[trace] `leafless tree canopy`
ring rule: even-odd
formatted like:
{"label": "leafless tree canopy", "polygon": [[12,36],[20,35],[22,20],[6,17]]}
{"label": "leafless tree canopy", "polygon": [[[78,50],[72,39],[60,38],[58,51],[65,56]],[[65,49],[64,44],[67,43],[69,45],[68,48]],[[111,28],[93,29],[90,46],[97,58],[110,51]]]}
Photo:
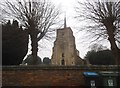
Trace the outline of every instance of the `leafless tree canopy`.
{"label": "leafless tree canopy", "polygon": [[0,18],[3,18],[3,20],[10,19],[17,19],[21,24],[28,32],[29,36],[30,35],[32,50],[32,54],[34,58],[37,58],[38,45],[38,41],[42,39],[46,34],[49,30],[51,33],[51,27],[58,23],[58,18],[60,13],[59,9],[58,9],[48,0],[37,0],[39,1],[35,0],[17,0],[9,1],[7,0],[1,4],[2,11],[2,15],[1,14],[0,16],[3,16]]}
{"label": "leafless tree canopy", "polygon": [[55,24],[57,20],[59,14],[60,14],[58,9],[55,8],[55,7],[50,1],[46,0],[41,0],[37,1],[33,0],[16,0],[12,1],[12,0],[10,1],[6,0],[5,3],[4,3],[1,5],[3,9],[2,8],[2,13],[4,20],[6,19],[10,19],[10,17],[19,20],[19,21],[22,25],[23,26],[28,29],[30,29],[30,28],[32,24],[39,33],[38,40],[39,40],[45,35],[49,28]]}
{"label": "leafless tree canopy", "polygon": [[115,38],[119,43],[120,41],[120,25],[119,27],[120,23],[120,1],[118,0],[118,2],[107,2],[110,0],[103,0],[105,1],[101,0],[102,1],[98,0],[97,1],[97,2],[91,0],[90,2],[90,0],[88,1],[83,3],[79,2],[78,1],[78,5],[79,6],[75,7],[75,9],[77,13],[77,14],[76,18],[80,20],[79,21],[85,20],[86,21],[90,24],[88,25],[86,25],[86,29],[85,30],[89,31],[91,34],[92,32],[92,34],[95,39],[96,40],[100,38],[105,39],[109,38],[108,37],[107,28],[106,29],[105,24],[106,20],[108,23],[109,21],[112,22],[115,28],[114,30]]}
{"label": "leafless tree canopy", "polygon": [[92,50],[96,52],[104,50],[107,50],[108,48],[100,44],[93,44],[90,48],[91,52]]}
{"label": "leafless tree canopy", "polygon": [[[88,32],[93,33],[91,34],[95,40],[102,39],[108,39],[108,42],[109,40],[111,47],[112,52],[113,50],[114,55],[116,58],[116,62],[118,62],[117,60],[119,57],[119,63],[120,61],[120,50],[117,45],[116,42],[116,41],[120,43],[120,2],[119,0],[117,1],[111,2],[113,1],[107,0],[97,0],[96,2],[91,0],[90,2],[90,0],[83,3],[79,2],[78,1],[78,6],[76,8],[77,15],[76,18],[80,20],[85,20],[89,23],[85,26],[87,27],[83,30],[86,30]],[[82,5],[82,9],[81,7]]]}

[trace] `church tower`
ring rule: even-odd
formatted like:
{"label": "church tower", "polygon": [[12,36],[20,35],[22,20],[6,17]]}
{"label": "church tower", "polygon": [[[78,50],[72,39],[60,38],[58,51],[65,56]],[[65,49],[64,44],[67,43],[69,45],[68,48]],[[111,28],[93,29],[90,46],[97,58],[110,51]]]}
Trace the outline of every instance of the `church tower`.
{"label": "church tower", "polygon": [[79,52],[76,48],[75,41],[75,37],[73,36],[73,32],[70,27],[67,27],[66,22],[66,16],[64,19],[64,28],[60,29],[57,30],[57,36],[55,42],[54,41],[53,54],[51,59],[51,63],[54,65],[61,65],[70,66],[76,65],[80,64],[79,65],[84,63],[83,61],[79,56]]}

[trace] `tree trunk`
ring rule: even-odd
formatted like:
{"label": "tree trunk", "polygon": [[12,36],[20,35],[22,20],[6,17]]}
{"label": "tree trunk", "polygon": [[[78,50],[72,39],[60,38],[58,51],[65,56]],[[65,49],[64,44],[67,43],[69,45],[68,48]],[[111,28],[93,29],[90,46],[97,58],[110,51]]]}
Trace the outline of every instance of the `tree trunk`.
{"label": "tree trunk", "polygon": [[111,49],[114,56],[116,60],[115,59],[116,63],[116,64],[120,64],[120,54],[119,56],[120,52],[119,49],[116,44],[115,41],[115,39],[114,38],[110,38],[109,36],[109,41],[111,45]]}
{"label": "tree trunk", "polygon": [[33,18],[31,18],[28,22],[30,26],[28,32],[30,35],[31,40],[31,44],[32,50],[31,48],[32,54],[32,60],[33,58],[31,65],[37,65],[37,61],[38,61],[37,57],[38,47],[38,39],[37,41],[38,30],[36,28]]}
{"label": "tree trunk", "polygon": [[37,34],[38,33],[33,32],[35,33],[33,33],[29,36],[31,36],[31,42],[32,50],[31,48],[33,58],[33,62],[32,65],[37,65],[37,57],[38,47]]}
{"label": "tree trunk", "polygon": [[112,52],[115,58],[115,61],[117,65],[120,64],[120,54],[119,56],[120,51],[118,47],[117,46],[116,42],[114,41],[116,41],[114,37],[115,36],[114,33],[115,28],[112,22],[108,21],[107,21],[105,25],[107,30],[107,33],[109,37],[108,39],[110,43]]}

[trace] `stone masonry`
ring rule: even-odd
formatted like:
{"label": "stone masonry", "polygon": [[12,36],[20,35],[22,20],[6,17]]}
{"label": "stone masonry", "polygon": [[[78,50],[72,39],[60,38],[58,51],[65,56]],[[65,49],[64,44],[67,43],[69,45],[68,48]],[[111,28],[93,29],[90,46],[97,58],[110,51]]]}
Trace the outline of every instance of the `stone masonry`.
{"label": "stone masonry", "polygon": [[54,41],[53,54],[51,60],[52,64],[55,65],[63,65],[67,66],[70,65],[68,66],[79,65],[83,65],[84,61],[79,57],[79,52],[76,48],[75,41],[75,36],[74,38],[73,33],[70,27],[65,27],[61,29],[58,29],[57,32],[57,36],[55,42]]}

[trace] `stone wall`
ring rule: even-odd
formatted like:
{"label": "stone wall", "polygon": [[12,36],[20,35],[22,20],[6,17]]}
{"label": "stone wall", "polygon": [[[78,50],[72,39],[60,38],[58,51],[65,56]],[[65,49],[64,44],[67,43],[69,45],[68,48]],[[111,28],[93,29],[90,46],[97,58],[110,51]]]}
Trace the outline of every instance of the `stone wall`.
{"label": "stone wall", "polygon": [[30,86],[34,87],[47,86],[81,86],[81,87],[79,88],[83,88],[82,87],[83,86],[85,86],[85,82],[83,74],[83,72],[88,71],[92,71],[96,72],[101,71],[117,71],[117,66],[89,66],[91,67],[85,66],[3,66],[2,77],[2,86]]}
{"label": "stone wall", "polygon": [[61,63],[63,59],[64,61],[64,65],[68,66],[71,65],[71,66],[79,64],[82,65],[84,64],[84,61],[80,59],[82,58],[79,57],[79,52],[77,51],[75,41],[75,37],[73,36],[73,32],[71,28],[69,27],[65,27],[67,28],[58,29],[57,32],[57,36],[55,42],[54,41],[53,53],[51,61],[53,65],[62,65]]}

